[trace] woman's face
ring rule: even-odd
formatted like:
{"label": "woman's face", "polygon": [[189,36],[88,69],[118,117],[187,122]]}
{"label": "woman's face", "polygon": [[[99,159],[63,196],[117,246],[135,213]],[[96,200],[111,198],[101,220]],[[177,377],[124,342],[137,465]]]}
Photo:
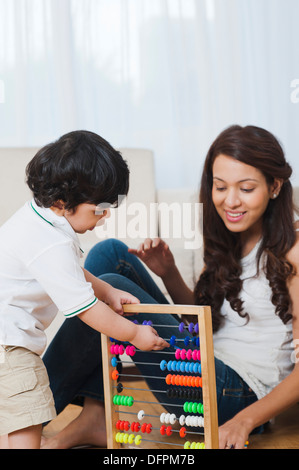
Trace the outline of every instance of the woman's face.
{"label": "woman's face", "polygon": [[220,154],[215,160],[212,168],[213,174],[212,200],[219,215],[228,229],[233,232],[247,232],[253,235],[261,235],[262,231],[262,219],[269,202],[275,192],[278,196],[281,184],[278,179],[269,187],[264,176],[259,170],[254,167],[236,160],[224,154]]}

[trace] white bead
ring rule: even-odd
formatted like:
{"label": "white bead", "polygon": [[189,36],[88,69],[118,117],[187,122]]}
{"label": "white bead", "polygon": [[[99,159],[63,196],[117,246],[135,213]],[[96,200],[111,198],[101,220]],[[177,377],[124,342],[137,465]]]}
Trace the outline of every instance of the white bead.
{"label": "white bead", "polygon": [[170,424],[173,424],[171,425],[175,424],[176,420],[176,416],[175,414],[171,414],[169,420]]}
{"label": "white bead", "polygon": [[161,414],[160,417],[160,421],[163,425],[165,423],[165,419],[166,413],[165,412]]}
{"label": "white bead", "polygon": [[185,423],[185,419],[186,419],[184,415],[181,415],[179,419],[179,423],[182,427]]}
{"label": "white bead", "polygon": [[140,410],[137,415],[138,419],[139,420],[141,421],[144,417],[145,414],[144,410]]}
{"label": "white bead", "polygon": [[193,422],[192,420],[193,424],[191,424],[195,427],[199,426],[198,425],[199,417],[198,416],[194,416],[193,418]]}
{"label": "white bead", "polygon": [[170,422],[170,413],[167,413],[165,416],[165,424],[169,424]]}
{"label": "white bead", "polygon": [[190,418],[192,418],[188,415],[187,417],[186,415],[186,421],[185,421],[187,426],[190,426]]}

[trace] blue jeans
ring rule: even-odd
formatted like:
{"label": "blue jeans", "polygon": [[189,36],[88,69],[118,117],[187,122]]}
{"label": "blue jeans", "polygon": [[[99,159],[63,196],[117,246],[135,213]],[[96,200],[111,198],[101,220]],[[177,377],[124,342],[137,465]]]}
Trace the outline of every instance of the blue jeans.
{"label": "blue jeans", "polygon": [[[50,383],[54,398],[57,413],[59,413],[70,403],[82,403],[82,397],[92,397],[100,401],[104,401],[101,355],[101,338],[99,333],[88,326],[76,316],[65,321],[50,344],[43,358],[49,375]],[[96,276],[117,288],[127,291],[138,298],[141,303],[169,303],[137,257],[129,253],[126,244],[113,239],[100,242],[93,247],[86,258],[85,268]],[[257,400],[256,396],[238,374],[216,358],[215,363],[219,423],[220,425]],[[161,360],[174,360],[173,347],[161,352],[146,352],[138,351],[133,358],[140,372],[144,376],[149,387],[157,398],[169,412],[181,415],[183,410],[177,407],[187,401],[197,401],[199,400],[173,398],[169,397],[166,392],[168,388],[164,380],[159,378],[160,367],[154,368],[157,372],[153,374],[153,363],[160,364]],[[161,326],[156,328],[160,336],[168,339],[173,335],[182,340],[186,337],[186,333],[180,333],[178,329],[179,320],[175,316],[140,314],[129,318],[133,320],[137,318],[140,323],[151,318],[154,324],[173,325],[174,329]],[[144,400],[151,401],[146,396]]]}

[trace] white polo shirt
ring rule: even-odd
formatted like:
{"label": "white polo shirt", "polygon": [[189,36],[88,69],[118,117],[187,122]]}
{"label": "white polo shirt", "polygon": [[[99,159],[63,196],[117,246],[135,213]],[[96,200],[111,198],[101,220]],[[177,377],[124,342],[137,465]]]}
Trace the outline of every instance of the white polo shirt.
{"label": "white polo shirt", "polygon": [[77,235],[65,217],[58,216],[50,209],[39,207],[34,200],[28,202],[11,217],[0,229],[0,344],[7,345],[21,346],[41,355],[46,346],[46,336],[44,331],[53,320],[59,310],[67,317],[75,316],[94,305],[97,301],[91,283],[87,282],[80,264],[80,257],[82,253]]}

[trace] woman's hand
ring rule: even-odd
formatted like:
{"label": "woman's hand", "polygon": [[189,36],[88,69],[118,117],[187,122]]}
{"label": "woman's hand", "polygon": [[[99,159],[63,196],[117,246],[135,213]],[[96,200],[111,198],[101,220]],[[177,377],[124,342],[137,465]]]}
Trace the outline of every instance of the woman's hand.
{"label": "woman's hand", "polygon": [[233,419],[226,422],[226,423],[219,427],[219,449],[244,449],[248,441],[248,437],[251,430],[243,422],[239,422],[237,418],[233,418]]}
{"label": "woman's hand", "polygon": [[173,255],[170,250],[169,247],[162,239],[158,238],[153,239],[147,238],[144,242],[139,245],[137,249],[129,248],[129,252],[135,255],[148,266],[148,268],[161,278],[167,276],[168,272],[175,267],[175,261]]}

